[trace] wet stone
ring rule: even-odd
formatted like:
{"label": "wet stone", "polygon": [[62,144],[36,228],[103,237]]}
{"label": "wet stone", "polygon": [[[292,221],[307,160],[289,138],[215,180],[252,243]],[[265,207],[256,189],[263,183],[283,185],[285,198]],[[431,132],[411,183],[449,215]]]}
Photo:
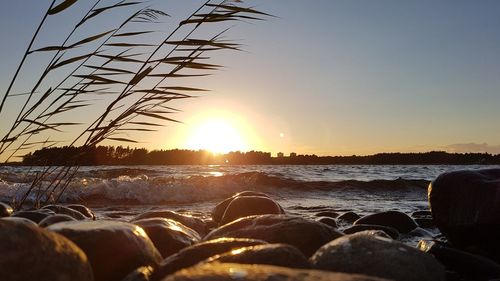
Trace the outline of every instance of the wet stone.
{"label": "wet stone", "polygon": [[282,209],[278,203],[268,197],[260,196],[238,196],[233,198],[226,208],[223,216],[220,221],[220,225],[225,224],[240,218],[252,215],[277,214],[282,214]]}
{"label": "wet stone", "polygon": [[338,227],[337,223],[335,219],[330,217],[320,217],[316,218],[316,221],[326,224],[334,228],[338,228]]}
{"label": "wet stone", "polygon": [[387,234],[387,235],[393,239],[398,239],[400,235],[397,229],[390,227],[378,225],[362,224],[358,224],[352,226],[348,228],[343,231],[345,234],[352,234],[368,230],[377,230],[382,231]]}
{"label": "wet stone", "polygon": [[207,231],[207,228],[205,224],[201,219],[188,215],[181,214],[173,211],[167,210],[153,210],[155,211],[150,211],[136,216],[136,217],[131,220],[132,224],[135,221],[148,218],[165,218],[174,220],[196,231],[201,236],[205,235]]}
{"label": "wet stone", "polygon": [[46,217],[41,221],[40,221],[38,225],[41,227],[46,227],[53,224],[61,222],[70,221],[76,221],[76,219],[68,215],[62,214],[57,214]]}
{"label": "wet stone", "polygon": [[266,244],[267,242],[261,240],[238,238],[219,238],[217,239],[202,242],[183,249],[177,253],[166,258],[155,272],[152,280],[158,280],[178,270],[192,266],[213,256],[238,249],[244,247]]}
{"label": "wet stone", "polygon": [[77,220],[83,220],[87,219],[87,217],[78,211],[74,210],[75,209],[70,208],[60,205],[47,205],[41,208],[43,209],[47,209],[51,210],[57,214],[64,214],[72,217]]}
{"label": "wet stone", "polygon": [[217,262],[227,263],[250,264],[263,264],[287,267],[290,268],[310,268],[308,260],[298,249],[290,245],[284,244],[266,244],[264,245],[260,245],[241,248],[212,257],[205,261],[206,263]]}
{"label": "wet stone", "polygon": [[72,204],[65,206],[79,212],[89,219],[95,220],[96,218],[94,212],[89,208],[83,205],[79,204]]}
{"label": "wet stone", "polygon": [[0,275],[2,281],[21,281],[28,280],[51,281],[55,280],[62,281],[93,281],[92,272],[88,259],[82,250],[69,240],[62,236],[39,227],[32,223],[19,222],[21,220],[8,220],[0,219]]}
{"label": "wet stone", "polygon": [[[36,223],[37,224],[48,216],[56,214],[54,212],[49,210],[45,211],[33,210],[26,211],[17,211],[12,214],[12,217],[20,217],[28,219]],[[49,211],[51,212],[46,212]]]}
{"label": "wet stone", "polygon": [[242,191],[228,198],[217,204],[214,208],[211,213],[213,221],[214,221],[219,224],[223,217],[227,207],[231,202],[234,198],[239,197],[247,196],[251,196],[270,197],[266,194],[261,192],[251,191]]}
{"label": "wet stone", "polygon": [[1,202],[0,203],[0,217],[6,217],[10,216],[13,212],[13,208],[9,205],[5,203]]}
{"label": "wet stone", "polygon": [[390,227],[394,228],[401,233],[407,233],[413,230],[419,226],[416,223],[412,218],[405,214],[401,212],[397,211],[387,211],[385,212],[377,213],[365,216],[355,221],[353,225],[361,224],[365,224],[378,225]]}
{"label": "wet stone", "polygon": [[62,222],[51,225],[46,228],[68,238],[81,248],[86,254],[92,266],[94,276],[96,281],[119,281],[135,269],[142,266],[149,266],[156,267],[161,261],[161,256],[143,229],[138,226],[124,222],[99,220],[95,221],[85,220],[87,221]]}
{"label": "wet stone", "polygon": [[338,217],[337,216],[337,220],[342,221],[346,223],[351,224],[353,223],[360,218],[360,216],[354,212],[349,211],[349,212],[344,213]]}

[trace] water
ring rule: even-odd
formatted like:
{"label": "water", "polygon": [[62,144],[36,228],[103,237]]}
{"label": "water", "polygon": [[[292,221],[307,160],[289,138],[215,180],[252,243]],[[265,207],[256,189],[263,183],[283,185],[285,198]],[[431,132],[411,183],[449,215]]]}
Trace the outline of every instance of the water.
{"label": "water", "polygon": [[[237,192],[245,190],[253,190],[265,192],[275,199],[290,212],[308,216],[317,207],[326,207],[342,211],[350,210],[363,214],[394,209],[409,213],[418,210],[428,209],[427,196],[427,187],[429,182],[443,172],[461,169],[479,169],[487,166],[451,166],[447,165],[435,166],[407,165],[319,165],[242,165],[211,165],[205,166],[93,166],[81,168],[62,198],[62,202],[77,202],[86,204],[103,211],[100,215],[105,216],[110,212],[134,213],[153,208],[185,209],[195,212],[207,213],[219,201]],[[19,200],[28,188],[33,177],[32,172],[43,168],[13,167],[0,167],[0,200],[4,201]]]}

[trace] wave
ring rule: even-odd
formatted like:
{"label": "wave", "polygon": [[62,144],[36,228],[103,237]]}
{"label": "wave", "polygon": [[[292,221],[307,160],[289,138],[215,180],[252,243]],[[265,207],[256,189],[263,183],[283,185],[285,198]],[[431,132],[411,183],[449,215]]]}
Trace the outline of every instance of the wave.
{"label": "wave", "polygon": [[[215,176],[199,176],[181,177],[167,176],[144,169],[110,169],[108,170],[94,170],[78,173],[60,199],[64,202],[82,202],[88,204],[102,204],[106,203],[131,204],[195,203],[222,199],[244,190],[252,190],[264,192],[280,197],[285,194],[307,192],[343,192],[347,191],[364,192],[421,192],[426,190],[429,181],[423,180],[410,180],[406,179],[361,181],[355,180],[333,181],[304,181],[288,178],[281,175],[269,174],[262,172],[248,172]],[[17,180],[14,175],[4,176],[0,181],[0,199],[6,201],[19,200],[29,187],[29,182]],[[28,200],[34,200],[36,196],[35,192]]]}

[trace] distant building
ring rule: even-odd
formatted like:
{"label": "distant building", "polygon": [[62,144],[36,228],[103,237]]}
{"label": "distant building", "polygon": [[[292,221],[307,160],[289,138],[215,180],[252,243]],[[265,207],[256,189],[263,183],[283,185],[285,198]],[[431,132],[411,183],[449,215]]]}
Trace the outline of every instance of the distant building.
{"label": "distant building", "polygon": [[297,155],[297,153],[293,152],[291,152],[290,155],[290,157],[296,157]]}
{"label": "distant building", "polygon": [[280,152],[278,152],[277,155],[278,158],[283,158],[284,157],[284,153]]}

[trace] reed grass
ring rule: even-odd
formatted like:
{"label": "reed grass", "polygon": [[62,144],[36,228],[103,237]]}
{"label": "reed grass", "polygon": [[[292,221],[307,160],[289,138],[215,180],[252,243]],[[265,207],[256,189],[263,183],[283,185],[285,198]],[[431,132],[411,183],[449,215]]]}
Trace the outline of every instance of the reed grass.
{"label": "reed grass", "polygon": [[[95,0],[89,9],[81,12],[80,17],[60,44],[46,45],[34,48],[39,41],[44,42],[40,35],[46,26],[47,21],[54,21],[59,16],[77,6],[77,0],[53,0],[40,21],[0,102],[0,118],[6,114],[5,108],[21,99],[21,107],[12,123],[0,137],[0,155],[8,162],[31,151],[45,147],[67,144],[80,147],[81,152],[106,140],[122,143],[136,143],[141,140],[132,137],[134,132],[152,132],[170,122],[182,122],[170,116],[179,110],[167,105],[174,100],[190,99],[207,90],[185,84],[183,77],[205,77],[223,66],[211,62],[210,54],[217,51],[226,50],[236,51],[242,49],[238,43],[223,38],[231,22],[264,20],[271,15],[246,6],[240,0],[206,1],[187,17],[174,25],[171,30],[165,30],[160,21],[170,18],[168,13],[148,7],[148,1],[140,0],[101,1]],[[35,206],[58,202],[78,170],[77,164],[62,167],[47,167],[36,174],[28,190],[13,204],[16,209],[21,208],[32,195]],[[82,37],[86,30],[94,21],[104,17],[110,17],[115,9],[130,14],[113,27]],[[34,80],[28,93],[15,93],[15,85],[25,81],[22,70],[28,68],[38,68],[42,73]],[[196,31],[206,25],[215,26],[215,33],[205,38],[195,37]],[[47,65],[39,65],[29,59],[36,55],[44,55],[49,58]],[[89,116],[88,121],[82,122],[74,117],[83,112]],[[69,134],[71,127],[81,128],[78,134]],[[151,35],[162,40],[157,43],[151,43]]]}

